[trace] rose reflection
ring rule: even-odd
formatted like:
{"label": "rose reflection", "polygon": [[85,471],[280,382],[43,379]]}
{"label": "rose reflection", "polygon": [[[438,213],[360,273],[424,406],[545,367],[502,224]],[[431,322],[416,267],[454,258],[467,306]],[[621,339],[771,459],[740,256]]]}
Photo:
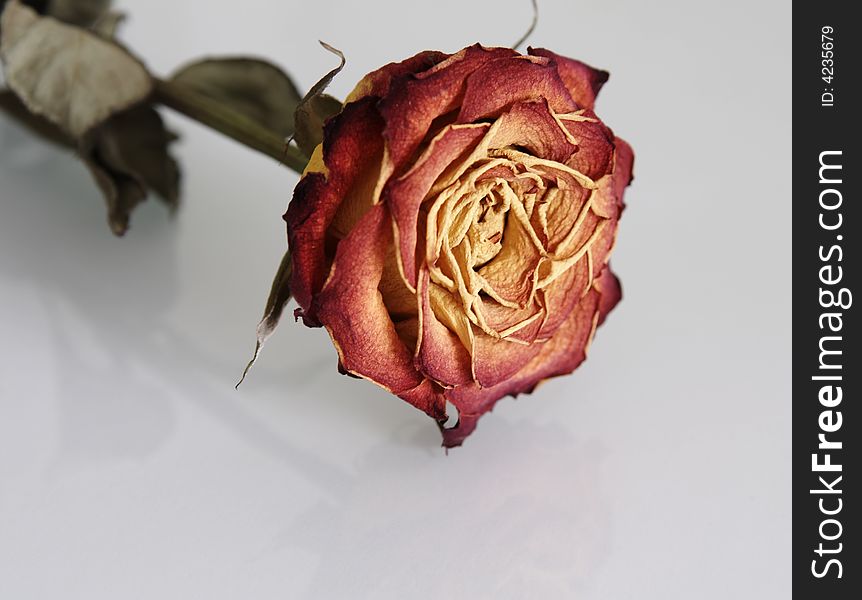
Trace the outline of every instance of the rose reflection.
{"label": "rose reflection", "polygon": [[345,473],[333,491],[333,503],[321,503],[280,534],[277,545],[294,544],[319,556],[319,564],[308,593],[310,597],[350,597],[359,588],[369,597],[396,597],[406,589],[421,590],[422,597],[520,598],[569,598],[588,587],[608,554],[611,516],[600,479],[603,451],[597,443],[575,441],[566,430],[557,426],[538,426],[530,422],[508,423],[501,417],[483,424],[483,435],[470,442],[469,451],[451,451],[448,456],[427,450],[434,433],[415,424],[411,434],[378,446],[358,460],[355,471]]}

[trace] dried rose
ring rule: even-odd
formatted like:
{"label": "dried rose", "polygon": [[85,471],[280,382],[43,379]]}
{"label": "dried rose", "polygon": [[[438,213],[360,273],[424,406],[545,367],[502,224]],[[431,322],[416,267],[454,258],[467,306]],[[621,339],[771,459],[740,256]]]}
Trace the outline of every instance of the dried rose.
{"label": "dried rose", "polygon": [[[316,148],[285,215],[292,261],[289,284],[306,326],[326,326],[338,352],[341,370],[373,381],[438,420],[446,447],[457,446],[472,432],[479,417],[504,396],[532,391],[542,379],[572,372],[583,360],[596,328],[620,299],[620,286],[607,265],[623,203],[623,190],[631,181],[633,154],[593,113],[594,99],[608,74],[539,48],[522,55],[510,49],[473,46],[452,55],[429,51],[369,73],[350,94],[342,111],[326,124],[323,143]],[[458,410],[458,425],[445,429],[447,400]]]}

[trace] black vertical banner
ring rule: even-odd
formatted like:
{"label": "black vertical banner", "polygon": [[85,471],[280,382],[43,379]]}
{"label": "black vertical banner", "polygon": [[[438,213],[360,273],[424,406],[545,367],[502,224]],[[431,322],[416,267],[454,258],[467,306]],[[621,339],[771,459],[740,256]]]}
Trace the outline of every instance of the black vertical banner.
{"label": "black vertical banner", "polygon": [[859,528],[862,511],[862,472],[859,467],[859,448],[862,443],[862,363],[860,321],[862,290],[858,285],[862,263],[859,250],[862,229],[860,148],[862,144],[862,106],[857,83],[862,65],[859,59],[862,24],[849,14],[855,3],[807,1],[793,3],[793,167],[793,401],[793,587],[796,597],[834,599],[857,598],[862,585],[862,533]]}

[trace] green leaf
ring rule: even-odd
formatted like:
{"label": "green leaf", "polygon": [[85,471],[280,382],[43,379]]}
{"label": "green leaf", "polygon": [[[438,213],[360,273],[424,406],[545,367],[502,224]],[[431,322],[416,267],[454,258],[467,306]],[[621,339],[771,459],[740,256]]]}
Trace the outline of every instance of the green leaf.
{"label": "green leaf", "polygon": [[241,57],[226,57],[205,59],[185,66],[170,78],[173,83],[182,85],[223,104],[285,139],[293,134],[294,113],[300,101],[300,95],[295,85],[280,68],[264,60]]}

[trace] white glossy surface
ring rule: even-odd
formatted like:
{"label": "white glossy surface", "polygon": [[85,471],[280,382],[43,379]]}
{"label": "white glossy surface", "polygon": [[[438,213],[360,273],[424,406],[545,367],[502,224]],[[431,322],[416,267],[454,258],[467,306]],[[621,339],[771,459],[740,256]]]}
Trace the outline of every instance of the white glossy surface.
{"label": "white glossy surface", "polygon": [[[589,360],[574,376],[549,382],[532,397],[501,402],[463,447],[444,456],[434,424],[420,413],[369,384],[336,375],[334,353],[324,332],[285,323],[240,391],[232,389],[252,346],[253,330],[284,243],[282,214],[297,176],[174,114],[169,122],[183,134],[184,206],[174,221],[152,200],[137,212],[126,240],[111,237],[100,199],[81,164],[34,140],[0,116],[0,598],[469,598],[708,599],[789,597],[790,471],[790,14],[783,2],[542,1],[542,19],[532,41],[612,71],[597,112],[634,146],[638,161],[613,265],[624,282],[625,299],[599,332]],[[476,40],[505,45],[518,37],[529,17],[528,3],[441,1],[407,6],[402,2],[242,2],[119,2],[133,14],[123,36],[160,73],[201,54],[244,52],[277,58],[307,87],[334,62],[315,43],[319,37],[345,50],[350,62],[332,88],[342,97],[367,70],[430,46],[452,51]]]}

